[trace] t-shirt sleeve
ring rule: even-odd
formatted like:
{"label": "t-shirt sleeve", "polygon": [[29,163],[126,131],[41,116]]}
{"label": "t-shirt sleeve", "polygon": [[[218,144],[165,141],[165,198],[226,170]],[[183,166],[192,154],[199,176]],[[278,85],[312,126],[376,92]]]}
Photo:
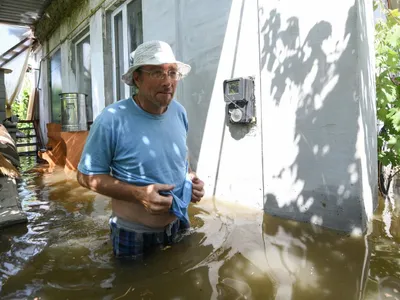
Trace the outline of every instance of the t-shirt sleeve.
{"label": "t-shirt sleeve", "polygon": [[115,145],[113,133],[113,130],[109,127],[105,125],[100,122],[94,122],[89,132],[81,157],[80,161],[78,165],[78,170],[82,173],[88,175],[106,174],[110,174],[110,168],[112,160],[114,155]]}

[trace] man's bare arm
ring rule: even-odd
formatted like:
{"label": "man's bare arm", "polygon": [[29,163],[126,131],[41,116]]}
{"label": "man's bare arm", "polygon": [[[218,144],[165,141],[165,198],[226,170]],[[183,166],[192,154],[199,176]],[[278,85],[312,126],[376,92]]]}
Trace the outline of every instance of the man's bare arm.
{"label": "man's bare arm", "polygon": [[133,185],[128,184],[116,179],[111,176],[106,174],[92,175],[86,175],[78,171],[77,178],[80,185],[98,193],[107,196],[117,199],[131,202],[133,200],[140,200],[136,199],[142,192],[140,187]]}
{"label": "man's bare arm", "polygon": [[96,175],[86,175],[78,171],[77,178],[78,182],[84,187],[103,195],[116,199],[130,202],[135,201],[142,204],[149,212],[155,214],[164,212],[168,210],[172,203],[172,196],[166,196],[160,195],[159,191],[168,191],[173,189],[174,185],[158,184],[154,184],[146,186],[138,186],[126,183],[114,178],[111,176],[106,174]]}

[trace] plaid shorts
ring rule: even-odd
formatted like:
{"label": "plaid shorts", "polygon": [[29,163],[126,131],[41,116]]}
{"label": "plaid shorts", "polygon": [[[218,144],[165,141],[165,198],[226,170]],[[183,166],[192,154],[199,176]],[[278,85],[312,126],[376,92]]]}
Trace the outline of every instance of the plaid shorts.
{"label": "plaid shorts", "polygon": [[159,247],[163,247],[177,242],[181,239],[182,235],[181,233],[187,229],[187,227],[182,225],[184,224],[178,220],[165,227],[164,231],[158,232],[138,232],[122,228],[111,219],[109,220],[111,241],[113,246],[113,253],[118,258],[123,258],[140,259],[149,252],[158,246]]}

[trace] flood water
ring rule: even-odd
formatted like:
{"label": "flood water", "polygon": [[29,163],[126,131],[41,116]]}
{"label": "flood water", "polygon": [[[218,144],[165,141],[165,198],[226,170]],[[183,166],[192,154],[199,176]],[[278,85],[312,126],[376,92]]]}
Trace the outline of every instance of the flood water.
{"label": "flood water", "polygon": [[[399,251],[400,225],[397,210],[390,201],[381,200],[369,234],[363,237],[353,237],[307,224],[284,220],[240,207],[206,199],[197,207],[191,207],[190,213],[193,231],[179,244],[157,251],[142,262],[119,261],[113,258],[109,237],[108,218],[111,212],[109,199],[86,190],[61,170],[56,170],[52,173],[25,172],[19,189],[23,207],[29,217],[29,223],[0,230],[0,299],[267,299],[400,299],[400,255]],[[29,169],[33,162],[25,161],[25,170]]]}

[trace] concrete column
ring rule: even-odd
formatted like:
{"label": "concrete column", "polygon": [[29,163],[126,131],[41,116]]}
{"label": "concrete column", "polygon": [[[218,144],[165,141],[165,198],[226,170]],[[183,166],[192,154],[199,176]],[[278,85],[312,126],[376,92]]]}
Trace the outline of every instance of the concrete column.
{"label": "concrete column", "polygon": [[91,55],[91,64],[92,94],[93,116],[93,120],[97,117],[105,106],[105,92],[104,88],[105,84],[104,77],[104,65],[103,42],[104,37],[103,26],[103,9],[100,9],[93,15],[90,21],[90,33]]}
{"label": "concrete column", "polygon": [[377,200],[377,175],[374,64],[373,35],[373,14],[371,0],[325,1],[309,0],[297,2],[286,0],[259,0],[260,37],[263,137],[265,212],[283,217],[309,222],[340,230],[360,232],[365,230],[366,223],[372,216]]}

